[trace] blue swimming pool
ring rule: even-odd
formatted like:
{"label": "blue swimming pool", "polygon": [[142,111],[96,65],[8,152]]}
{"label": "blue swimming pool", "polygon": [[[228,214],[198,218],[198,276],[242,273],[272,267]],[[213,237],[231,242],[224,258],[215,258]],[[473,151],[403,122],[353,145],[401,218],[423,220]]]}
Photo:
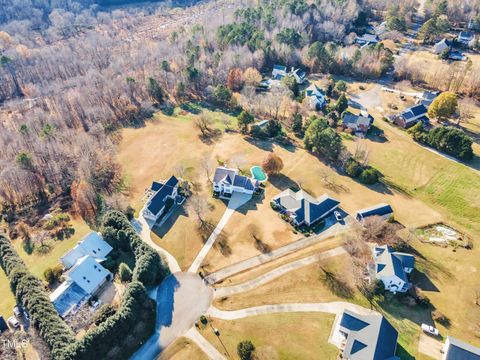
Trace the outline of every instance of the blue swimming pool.
{"label": "blue swimming pool", "polygon": [[250,170],[252,175],[254,179],[261,182],[266,181],[268,177],[267,176],[264,172],[262,168],[259,166],[253,166]]}

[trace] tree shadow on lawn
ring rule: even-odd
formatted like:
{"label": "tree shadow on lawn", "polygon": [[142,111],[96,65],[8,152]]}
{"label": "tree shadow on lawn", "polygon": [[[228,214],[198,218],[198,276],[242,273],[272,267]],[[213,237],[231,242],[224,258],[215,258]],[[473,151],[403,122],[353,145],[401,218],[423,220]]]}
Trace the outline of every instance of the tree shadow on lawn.
{"label": "tree shadow on lawn", "polygon": [[221,112],[227,115],[234,116],[234,117],[238,116],[241,112],[241,109],[237,107],[231,108],[226,108],[215,105],[215,104],[203,101],[198,101],[196,102],[190,102],[193,104],[199,107],[207,109],[213,112]]}
{"label": "tree shadow on lawn", "polygon": [[291,190],[297,191],[301,188],[300,187],[296,182],[286,175],[282,173],[270,175],[268,180],[273,186],[281,191],[288,189],[293,189]]}
{"label": "tree shadow on lawn", "polygon": [[184,206],[176,206],[169,218],[160,226],[156,225],[152,228],[152,231],[161,239],[169,232],[176,222],[177,220],[180,216],[189,217],[189,213],[185,210]]}
{"label": "tree shadow on lawn", "polygon": [[388,138],[385,135],[384,131],[374,125],[372,125],[367,135],[367,139],[374,142],[383,143],[388,142]]}
{"label": "tree shadow on lawn", "polygon": [[407,319],[411,321],[419,326],[423,323],[428,324],[434,324],[431,313],[435,309],[431,306],[423,307],[417,304],[413,306],[409,306],[401,301],[401,297],[405,295],[401,294],[398,294],[391,296],[387,294],[383,299],[376,302],[379,308],[380,312],[388,314],[394,318],[395,320],[400,321]]}
{"label": "tree shadow on lawn", "polygon": [[207,134],[199,134],[199,138],[204,144],[208,145],[212,145],[216,142],[217,142],[221,139],[222,135],[223,134],[221,130],[217,129],[213,129]]}

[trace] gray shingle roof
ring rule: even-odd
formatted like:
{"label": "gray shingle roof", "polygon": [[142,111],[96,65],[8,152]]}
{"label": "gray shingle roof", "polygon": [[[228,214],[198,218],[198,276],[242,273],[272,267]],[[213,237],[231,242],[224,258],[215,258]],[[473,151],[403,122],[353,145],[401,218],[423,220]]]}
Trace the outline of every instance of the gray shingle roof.
{"label": "gray shingle roof", "polygon": [[445,360],[480,360],[480,348],[474,346],[449,336],[448,339],[450,344],[445,354]]}
{"label": "gray shingle roof", "polygon": [[216,171],[215,172],[213,181],[214,183],[218,183],[222,181],[225,181],[230,184],[233,184],[236,172],[234,169],[230,169],[223,167],[217,167]]}
{"label": "gray shingle roof", "polygon": [[394,252],[392,248],[388,246],[384,245],[375,247],[375,259],[376,270],[377,276],[384,277],[390,277],[395,275],[401,279],[405,282],[409,281],[408,280],[404,268],[414,268],[414,256],[406,253]]}
{"label": "gray shingle roof", "polygon": [[340,326],[342,330],[348,334],[343,356],[351,360],[385,360],[394,357],[397,344],[398,333],[384,317],[380,314],[364,315],[359,315],[345,309],[340,322]]}
{"label": "gray shingle roof", "polygon": [[[156,216],[159,212],[165,205],[167,197],[172,195],[174,188],[178,183],[178,179],[173,175],[166,183],[162,185],[158,191],[153,195],[147,208],[152,214]],[[174,185],[168,185],[172,183]]]}

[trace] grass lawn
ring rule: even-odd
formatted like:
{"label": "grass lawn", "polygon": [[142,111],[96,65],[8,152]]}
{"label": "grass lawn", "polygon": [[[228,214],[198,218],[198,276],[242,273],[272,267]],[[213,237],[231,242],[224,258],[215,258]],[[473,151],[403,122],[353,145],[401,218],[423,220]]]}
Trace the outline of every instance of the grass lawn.
{"label": "grass lawn", "polygon": [[[312,264],[288,273],[268,283],[244,293],[234,295],[225,299],[217,299],[214,306],[226,310],[234,310],[248,307],[272,304],[290,303],[297,302],[301,299],[301,302],[319,302],[346,301],[358,303],[364,306],[368,306],[368,304],[360,294],[354,290],[352,279],[348,271],[348,260],[347,256],[340,256],[325,260],[318,264]],[[331,271],[348,286],[344,287],[337,283],[330,286],[326,284],[320,266]]]}
{"label": "grass lawn", "polygon": [[251,340],[255,346],[259,360],[291,359],[318,359],[321,353],[321,360],[335,360],[339,350],[335,346],[328,343],[328,338],[335,318],[333,314],[315,313],[286,313],[284,314],[273,314],[263,315],[232,321],[227,321],[216,319],[211,319],[211,325],[220,330],[220,339],[226,347],[224,348],[209,326],[200,332],[223,354],[229,358],[239,359],[236,349],[239,342],[245,340]]}
{"label": "grass lawn", "polygon": [[173,343],[164,350],[163,350],[161,354],[157,360],[189,360],[193,359],[198,360],[208,360],[209,358],[197,345],[190,340],[186,338],[180,337]]}
{"label": "grass lawn", "polygon": [[[58,264],[61,256],[69,250],[85,235],[90,231],[90,229],[87,224],[80,219],[72,219],[71,223],[75,231],[74,235],[67,239],[60,241],[56,241],[53,248],[48,254],[42,255],[35,253],[35,252],[30,255],[24,251],[21,241],[14,241],[13,243],[16,250],[25,262],[30,272],[34,275],[43,280],[43,271],[49,267],[52,267]],[[10,289],[9,283],[3,271],[0,271],[0,294],[2,294],[2,299],[0,303],[0,314],[7,318],[12,314],[12,309],[15,304],[15,299]]]}

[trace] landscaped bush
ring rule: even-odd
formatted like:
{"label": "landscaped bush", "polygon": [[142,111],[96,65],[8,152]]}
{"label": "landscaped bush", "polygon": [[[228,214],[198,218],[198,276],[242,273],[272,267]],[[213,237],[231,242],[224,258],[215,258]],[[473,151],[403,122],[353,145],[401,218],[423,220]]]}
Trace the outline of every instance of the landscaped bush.
{"label": "landscaped bush", "polygon": [[121,282],[129,282],[132,278],[132,272],[128,265],[124,263],[121,263],[119,266],[119,275]]}
{"label": "landscaped bush", "polygon": [[54,358],[58,358],[65,347],[75,341],[74,336],[72,331],[60,317],[52,304],[46,291],[41,281],[31,274],[23,261],[18,255],[9,240],[0,235],[0,264],[9,279],[11,288],[14,293],[27,310],[30,316],[32,324],[38,329],[41,336],[49,347]]}
{"label": "landscaped bush", "polygon": [[362,171],[359,177],[360,182],[364,184],[374,184],[378,182],[380,176],[378,171],[377,170],[372,168],[369,168]]}
{"label": "landscaped bush", "polygon": [[94,320],[95,325],[99,325],[105,321],[116,313],[116,309],[110,304],[105,304],[100,307],[95,317],[95,322]]}
{"label": "landscaped bush", "polygon": [[169,273],[168,268],[158,253],[148,245],[142,241],[131,225],[126,217],[123,213],[116,211],[110,211],[104,217],[102,233],[105,239],[113,248],[128,247],[132,250],[135,256],[135,268],[133,272],[133,279],[142,282],[145,286],[157,284],[162,281]]}
{"label": "landscaped bush", "polygon": [[86,333],[82,339],[73,343],[65,349],[64,353],[59,357],[60,360],[127,359],[149,338],[154,331],[155,327],[156,311],[155,302],[148,297],[145,287],[139,281],[135,281],[128,285],[123,297],[121,306],[118,311],[94,328]]}

